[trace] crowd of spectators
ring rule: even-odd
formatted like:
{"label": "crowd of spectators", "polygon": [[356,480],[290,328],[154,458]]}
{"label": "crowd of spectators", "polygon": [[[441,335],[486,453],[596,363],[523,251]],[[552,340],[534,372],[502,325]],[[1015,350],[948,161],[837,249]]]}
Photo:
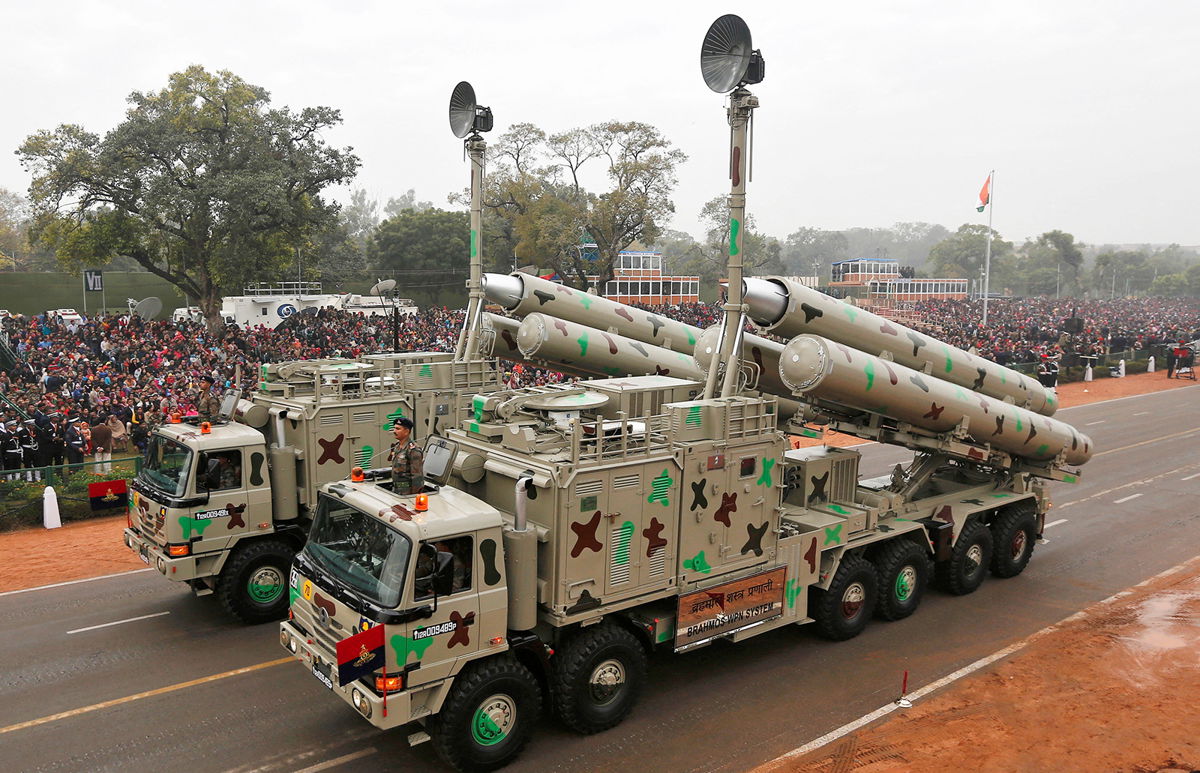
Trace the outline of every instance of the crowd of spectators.
{"label": "crowd of spectators", "polygon": [[[912,303],[906,311],[906,321],[917,320],[915,326],[946,342],[963,349],[974,347],[980,355],[1004,365],[1038,362],[1041,358],[1073,354],[1099,355],[1128,350],[1160,350],[1181,342],[1200,339],[1200,304],[1194,299],[1147,298],[1102,300],[1061,299],[1034,297],[989,299],[987,326],[982,325],[982,301],[932,300]],[[1065,333],[1064,319],[1081,317],[1079,333]]]}
{"label": "crowd of spectators", "polygon": [[[20,420],[16,406],[56,437],[64,436],[72,418],[82,428],[108,427],[113,435],[108,452],[142,445],[149,428],[173,413],[191,414],[204,377],[214,380],[217,394],[233,388],[236,368],[241,365],[241,388],[248,392],[256,388],[260,364],[301,359],[353,357],[392,350],[393,333],[389,319],[323,308],[316,314],[296,315],[277,328],[230,329],[211,335],[200,322],[145,321],[123,316],[104,316],[81,322],[66,322],[43,315],[5,319],[2,327],[21,362],[0,373],[0,415],[6,421]],[[1200,338],[1200,307],[1195,300],[1127,299],[1105,301],[1029,298],[990,300],[988,326],[982,326],[980,301],[925,301],[906,309],[906,322],[914,321],[931,335],[1004,364],[1028,363],[1066,351],[1089,355]],[[431,308],[401,319],[399,337],[401,351],[448,351],[454,348],[462,322],[462,311]],[[703,328],[719,322],[721,311],[715,304],[690,304],[647,308],[657,313]],[[562,381],[563,375],[529,366],[505,365],[505,381],[514,387]],[[1082,317],[1082,332],[1064,337],[1063,318]]]}

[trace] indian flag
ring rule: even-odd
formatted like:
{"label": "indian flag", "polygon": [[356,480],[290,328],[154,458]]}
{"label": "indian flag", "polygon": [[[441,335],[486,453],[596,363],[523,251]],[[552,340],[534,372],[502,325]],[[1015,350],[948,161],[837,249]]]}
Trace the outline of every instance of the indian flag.
{"label": "indian flag", "polygon": [[980,203],[977,207],[978,212],[982,213],[990,202],[990,189],[991,175],[989,174],[979,194],[979,199]]}

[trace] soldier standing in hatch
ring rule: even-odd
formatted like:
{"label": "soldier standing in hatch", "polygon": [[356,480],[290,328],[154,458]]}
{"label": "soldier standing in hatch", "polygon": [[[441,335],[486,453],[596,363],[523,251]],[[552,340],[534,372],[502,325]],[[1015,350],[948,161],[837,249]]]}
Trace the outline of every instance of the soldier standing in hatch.
{"label": "soldier standing in hatch", "polygon": [[392,466],[392,492],[399,494],[417,494],[424,486],[423,467],[423,450],[411,438],[413,422],[404,416],[394,421],[393,432],[396,442],[392,444],[389,456]]}
{"label": "soldier standing in hatch", "polygon": [[202,421],[214,421],[220,414],[220,401],[211,392],[214,379],[209,375],[201,376],[202,387],[196,401],[196,411]]}

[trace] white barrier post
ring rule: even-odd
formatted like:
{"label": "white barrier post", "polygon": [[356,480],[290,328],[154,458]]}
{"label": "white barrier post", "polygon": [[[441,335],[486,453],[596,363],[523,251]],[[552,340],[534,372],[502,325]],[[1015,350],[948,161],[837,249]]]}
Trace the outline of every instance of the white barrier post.
{"label": "white barrier post", "polygon": [[1089,382],[1093,381],[1093,370],[1090,364],[1085,367],[1083,379],[1084,382]]}
{"label": "white barrier post", "polygon": [[47,486],[44,491],[43,496],[43,518],[44,528],[49,529],[61,528],[61,524],[58,500],[53,486]]}
{"label": "white barrier post", "polygon": [[1120,359],[1118,366],[1118,371],[1119,377],[1125,377],[1126,373],[1126,368],[1125,359]]}
{"label": "white barrier post", "polygon": [[1155,357],[1151,355],[1148,359],[1147,372],[1151,373],[1155,372],[1156,367],[1155,362]]}

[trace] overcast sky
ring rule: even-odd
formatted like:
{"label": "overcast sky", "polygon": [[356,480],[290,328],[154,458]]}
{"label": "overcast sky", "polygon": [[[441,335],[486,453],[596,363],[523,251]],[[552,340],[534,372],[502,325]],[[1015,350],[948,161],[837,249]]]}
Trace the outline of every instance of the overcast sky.
{"label": "overcast sky", "polygon": [[73,122],[101,135],[121,121],[130,91],[162,89],[169,74],[193,64],[231,71],[271,92],[274,105],[329,105],[342,110],[344,125],[326,137],[334,145],[352,145],[364,163],[355,184],[383,200],[414,187],[418,197],[447,208],[447,193],[466,187],[470,173],[446,117],[453,84],[465,78],[496,117],[495,137],[511,123],[527,121],[553,132],[612,118],[653,123],[691,158],[680,170],[673,227],[699,236],[698,212],[705,201],[727,191],[727,141],[722,95],[707,90],[698,67],[699,44],[710,22],[726,12],[742,15],[767,63],[767,80],[752,89],[761,99],[748,206],[761,231],[782,238],[802,226],[833,229],[925,220],[954,229],[966,222],[987,222],[973,207],[988,170],[996,169],[994,227],[1016,242],[1058,228],[1087,243],[1200,243],[1200,219],[1191,187],[1200,177],[1198,154],[1200,87],[1200,3],[1183,0],[1080,0],[784,2],[626,2],[308,2],[22,2],[0,0],[4,25],[0,185],[25,194],[29,181],[12,152],[29,133]]}

